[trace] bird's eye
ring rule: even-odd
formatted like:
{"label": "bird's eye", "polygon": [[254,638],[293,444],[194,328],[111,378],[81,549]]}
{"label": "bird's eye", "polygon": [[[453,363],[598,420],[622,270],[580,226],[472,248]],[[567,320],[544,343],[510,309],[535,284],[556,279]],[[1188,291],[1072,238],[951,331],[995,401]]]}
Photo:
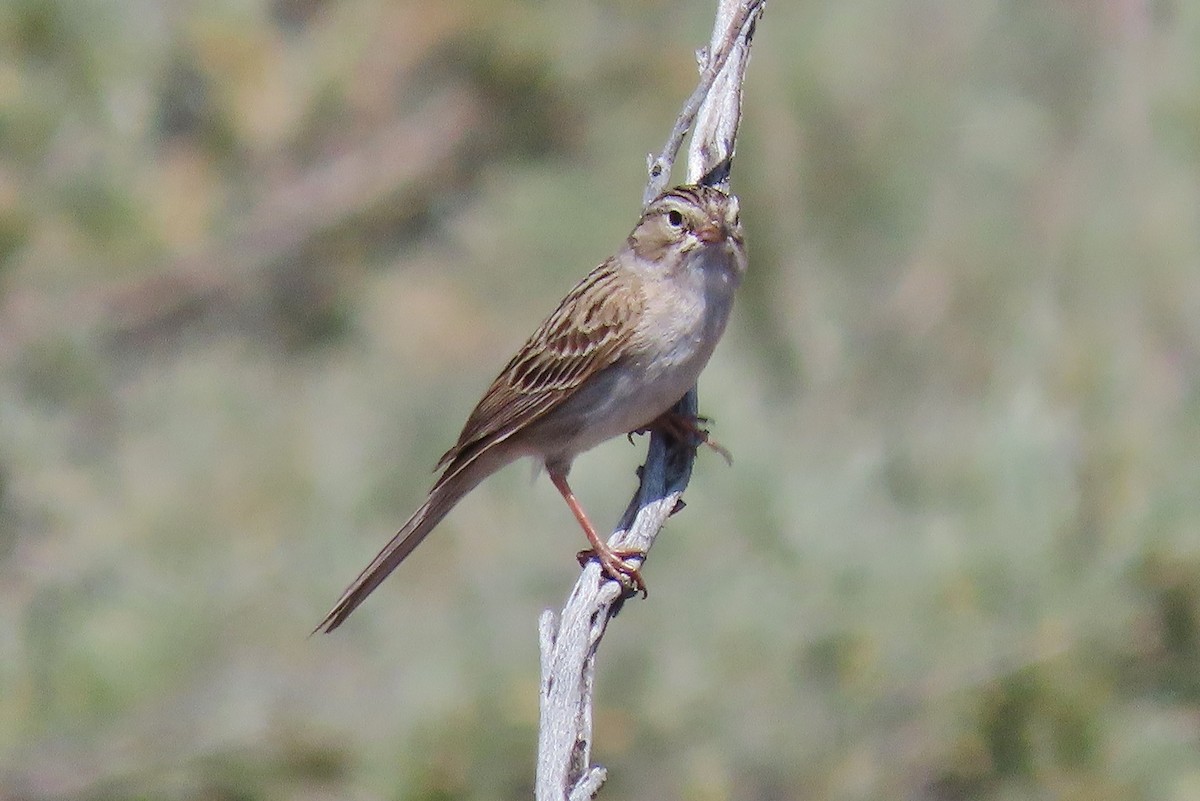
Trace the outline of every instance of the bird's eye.
{"label": "bird's eye", "polygon": [[670,225],[677,228],[682,226],[683,222],[683,214],[677,210],[672,210],[668,212],[667,218]]}

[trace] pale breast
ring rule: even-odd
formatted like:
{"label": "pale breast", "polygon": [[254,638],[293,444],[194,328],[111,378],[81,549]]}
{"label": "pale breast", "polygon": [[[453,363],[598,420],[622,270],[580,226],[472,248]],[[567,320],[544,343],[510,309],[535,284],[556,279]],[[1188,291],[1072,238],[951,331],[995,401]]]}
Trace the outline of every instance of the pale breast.
{"label": "pale breast", "polygon": [[591,378],[567,401],[537,424],[536,439],[554,449],[548,460],[569,463],[574,456],[610,438],[646,426],[678,401],[697,381],[725,328],[739,276],[727,259],[714,258],[704,262],[697,260],[685,274],[643,283],[645,302],[643,317],[626,356]]}

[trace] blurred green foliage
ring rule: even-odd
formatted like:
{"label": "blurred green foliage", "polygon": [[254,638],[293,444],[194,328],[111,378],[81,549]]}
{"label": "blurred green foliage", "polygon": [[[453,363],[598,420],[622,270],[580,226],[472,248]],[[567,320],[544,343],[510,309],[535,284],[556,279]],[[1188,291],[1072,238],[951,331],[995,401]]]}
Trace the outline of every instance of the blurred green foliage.
{"label": "blurred green foliage", "polygon": [[[537,719],[536,613],[565,596],[581,537],[551,488],[512,469],[487,482],[336,636],[305,639],[320,615],[423,495],[431,467],[500,363],[572,283],[613,248],[635,219],[647,152],[657,150],[694,79],[692,49],[708,36],[710,3],[324,0],[12,0],[0,6],[0,788],[9,799],[527,798],[530,794]],[[647,567],[651,599],[628,605],[602,650],[595,757],[611,769],[605,799],[1198,799],[1200,792],[1200,7],[1194,2],[773,2],[757,34],[735,176],[753,260],[734,323],[702,384],[702,404],[738,461],[731,471],[702,453],[684,513],[673,519]],[[617,441],[580,460],[575,484],[597,520],[615,520],[630,491],[638,452]]]}

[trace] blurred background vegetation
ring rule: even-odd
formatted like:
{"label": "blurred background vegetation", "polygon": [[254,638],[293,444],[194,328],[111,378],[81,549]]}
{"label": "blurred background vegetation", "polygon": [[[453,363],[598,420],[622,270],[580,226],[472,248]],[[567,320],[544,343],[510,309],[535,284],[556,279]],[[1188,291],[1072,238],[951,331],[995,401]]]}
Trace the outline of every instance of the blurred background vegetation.
{"label": "blurred background vegetation", "polygon": [[[537,716],[536,614],[566,596],[582,536],[548,482],[509,468],[476,492],[340,632],[305,639],[338,594],[425,494],[432,466],[504,359],[573,283],[615,247],[636,218],[647,151],[657,150],[694,80],[692,50],[707,39],[713,3],[678,0],[445,0],[5,0],[0,6],[0,791],[4,799],[517,799],[530,797]],[[1200,799],[1200,3],[1140,0],[772,2],[756,39],[734,185],[741,197],[753,262],[732,325],[702,383],[701,402],[736,466],[701,452],[686,511],[672,520],[646,568],[651,598],[628,605],[602,651],[596,758],[611,768],[604,799]],[[596,520],[615,521],[631,490],[641,449],[616,440],[578,462],[575,484]]]}

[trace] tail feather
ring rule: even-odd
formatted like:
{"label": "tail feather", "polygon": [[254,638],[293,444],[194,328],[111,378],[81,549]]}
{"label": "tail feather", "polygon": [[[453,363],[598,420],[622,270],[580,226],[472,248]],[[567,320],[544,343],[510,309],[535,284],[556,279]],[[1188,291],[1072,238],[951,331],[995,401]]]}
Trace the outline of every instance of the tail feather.
{"label": "tail feather", "polygon": [[446,474],[434,487],[426,500],[344,592],[339,600],[313,632],[333,632],[367,597],[423,540],[468,491],[474,488],[487,473],[476,470],[459,470]]}

